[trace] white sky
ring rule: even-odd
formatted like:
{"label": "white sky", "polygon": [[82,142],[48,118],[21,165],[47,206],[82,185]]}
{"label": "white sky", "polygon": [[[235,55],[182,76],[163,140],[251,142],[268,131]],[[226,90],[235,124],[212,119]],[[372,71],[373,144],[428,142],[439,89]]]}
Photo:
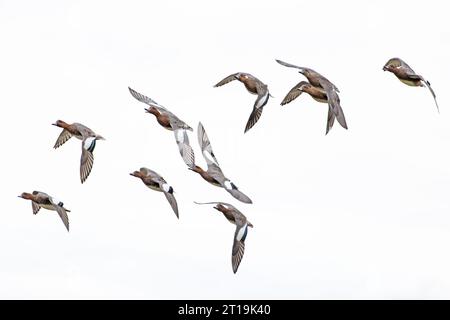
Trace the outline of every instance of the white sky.
{"label": "white sky", "polygon": [[[329,298],[450,298],[450,221],[449,82],[450,30],[447,1],[379,1],[367,4],[360,1],[266,1],[214,1],[0,1],[0,102],[3,111],[1,184],[3,208],[0,214],[0,298],[146,299],[265,298],[274,299]],[[127,85],[157,100],[193,127],[203,122],[222,169],[254,202],[253,206],[237,202],[225,191],[208,184],[184,166],[172,133],[163,129],[128,92]],[[350,129],[346,131],[336,123],[328,136],[324,136],[327,107],[304,95],[285,107],[278,105],[292,86],[305,78],[293,70],[276,64],[276,58],[317,70],[339,87],[341,102]],[[97,143],[94,168],[83,186],[79,180],[80,140],[72,139],[56,151],[52,147],[61,130],[50,124],[58,119],[85,124],[107,139]],[[234,226],[210,206],[196,206],[193,201],[227,201],[237,206],[256,227],[248,231],[245,255],[236,276],[231,270],[231,249]],[[259,122],[244,136],[243,131],[255,99],[236,81],[218,89],[212,86],[227,75],[239,71],[251,73],[267,84],[274,97],[266,106]],[[430,93],[424,88],[407,87],[381,68],[390,57],[399,56],[432,83],[442,111],[438,114]],[[42,190],[61,199],[71,211],[69,234],[56,214],[44,210],[33,217],[30,203],[16,197],[22,191]],[[164,196],[149,189],[128,173],[145,166],[159,172],[174,188],[181,214],[178,222]],[[195,132],[189,135],[199,164],[204,167]]]}

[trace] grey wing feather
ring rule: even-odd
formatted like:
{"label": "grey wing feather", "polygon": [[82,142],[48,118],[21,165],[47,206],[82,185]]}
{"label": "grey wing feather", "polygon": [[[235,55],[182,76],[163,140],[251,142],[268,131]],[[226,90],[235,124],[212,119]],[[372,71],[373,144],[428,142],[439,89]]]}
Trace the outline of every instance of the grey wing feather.
{"label": "grey wing feather", "polygon": [[240,213],[240,211],[232,205],[228,203],[224,202],[197,202],[195,201],[193,202],[199,205],[212,204],[220,204],[228,207],[228,208]]}
{"label": "grey wing feather", "polygon": [[87,150],[83,147],[84,142],[83,141],[82,148],[82,152],[80,164],[80,175],[81,183],[84,183],[85,181],[88,177],[89,176],[93,166],[94,160],[94,158],[93,153]]}
{"label": "grey wing feather", "polygon": [[68,130],[64,129],[63,130],[60,134],[56,142],[55,143],[54,147],[55,149],[61,146],[62,145],[72,137],[72,135]]}
{"label": "grey wing feather", "polygon": [[187,133],[185,129],[174,130],[174,132],[175,137],[179,150],[180,153],[183,159],[183,160],[188,167],[193,168],[195,165],[195,157],[193,149],[190,145],[189,143],[189,139]]}
{"label": "grey wing feather", "polygon": [[33,201],[31,201],[32,204],[32,208],[33,214],[37,214],[39,211],[41,207],[35,202]]}
{"label": "grey wing feather", "polygon": [[242,192],[240,190],[236,189],[227,189],[226,187],[226,191],[227,191],[236,199],[244,203],[252,204],[252,200]]}
{"label": "grey wing feather", "polygon": [[[199,123],[197,132],[198,136],[198,142],[201,148],[202,152],[202,154],[208,164],[213,163],[217,164],[218,166],[218,162],[213,152],[211,144],[204,128],[200,121]],[[205,150],[212,158],[212,160],[207,156],[205,154]]]}
{"label": "grey wing feather", "polygon": [[237,80],[237,77],[239,73],[235,73],[235,74],[230,75],[226,77],[219,82],[215,85],[214,86],[214,87],[218,87],[228,83],[234,80]]}
{"label": "grey wing feather", "polygon": [[433,90],[430,85],[429,81],[426,80],[423,76],[419,75],[414,75],[418,78],[425,84],[431,93],[434,99],[438,112],[440,112],[439,109],[438,102],[437,104],[436,96]]}
{"label": "grey wing feather", "polygon": [[130,92],[132,95],[134,97],[139,101],[151,106],[155,108],[161,113],[167,114],[169,116],[172,129],[177,130],[175,129],[182,128],[187,129],[192,131],[192,128],[187,125],[184,121],[180,120],[177,116],[161,105],[152,99],[144,95],[137,92],[129,87],[128,87]]}
{"label": "grey wing feather", "polygon": [[174,129],[178,127],[188,126],[171,112],[161,105],[159,104],[154,100],[128,87],[130,92],[132,95],[134,97],[139,101],[151,106],[157,109],[160,113],[164,113],[168,115],[170,118],[171,124]]}
{"label": "grey wing feather", "polygon": [[130,91],[131,95],[139,101],[149,105],[157,107],[161,107],[157,102],[150,98],[128,87],[129,91]]}
{"label": "grey wing feather", "polygon": [[244,132],[245,133],[253,127],[262,115],[263,108],[254,108],[247,122]]}
{"label": "grey wing feather", "polygon": [[335,115],[331,108],[331,107],[328,108],[327,125],[326,130],[326,134],[328,134],[328,133],[331,129],[333,127],[336,116]]}
{"label": "grey wing feather", "polygon": [[252,112],[247,122],[246,127],[244,133],[251,129],[256,123],[258,121],[262,114],[263,108],[267,103],[269,98],[269,92],[266,85],[263,84],[258,82],[256,89],[257,87],[258,96],[254,104],[254,107]]}
{"label": "grey wing feather", "polygon": [[343,111],[340,105],[340,100],[338,95],[333,85],[328,81],[324,80],[320,80],[320,83],[322,87],[325,91],[327,95],[328,104],[334,113],[338,122],[340,123],[343,128],[348,129],[348,128]]}
{"label": "grey wing feather", "polygon": [[164,109],[166,111],[164,111],[169,117],[170,124],[173,130],[181,129],[185,129],[191,131],[193,131],[193,129],[183,121],[176,116],[168,110]]}
{"label": "grey wing feather", "polygon": [[276,59],[276,63],[277,62],[282,65],[288,67],[300,69],[305,69],[302,67],[300,67],[286,62]]}
{"label": "grey wing feather", "polygon": [[436,98],[436,96],[428,81],[426,81],[422,76],[422,78],[432,95],[434,99],[438,112],[440,112],[438,104]]}
{"label": "grey wing feather", "polygon": [[294,100],[300,95],[302,94],[302,91],[298,89],[302,83],[303,82],[300,82],[291,89],[285,97],[281,103],[281,105],[284,105],[289,103]]}
{"label": "grey wing feather", "polygon": [[177,217],[178,218],[179,218],[179,214],[178,209],[177,202],[173,194],[172,194],[165,192],[164,193],[164,194],[166,198],[171,206],[174,212]]}
{"label": "grey wing feather", "polygon": [[67,230],[68,232],[69,230],[69,221],[68,216],[66,210],[62,207],[55,204],[53,205],[58,213],[64,224]]}
{"label": "grey wing feather", "polygon": [[239,229],[243,226],[236,225],[236,231],[234,235],[233,241],[232,254],[232,264],[233,272],[236,273],[241,262],[244,254],[245,248],[245,242],[242,240],[237,240],[237,235],[239,231]]}

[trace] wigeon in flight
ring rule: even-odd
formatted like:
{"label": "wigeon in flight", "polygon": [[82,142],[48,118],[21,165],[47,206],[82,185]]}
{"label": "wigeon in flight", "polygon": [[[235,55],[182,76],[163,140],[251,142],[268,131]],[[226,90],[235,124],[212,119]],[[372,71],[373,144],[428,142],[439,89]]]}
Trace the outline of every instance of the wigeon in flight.
{"label": "wigeon in flight", "polygon": [[[302,81],[294,86],[288,93],[281,103],[281,105],[285,105],[296,99],[300,95],[304,92],[309,94],[313,99],[321,103],[328,103],[328,99],[325,90],[319,87],[315,87],[306,81]],[[334,113],[331,108],[328,108],[327,122],[326,131],[326,135],[332,127],[334,123],[335,117]]]}
{"label": "wigeon in flight", "polygon": [[68,232],[69,230],[69,221],[67,213],[71,211],[65,208],[64,207],[64,203],[54,198],[43,192],[33,191],[32,194],[25,192],[18,196],[19,197],[27,200],[31,200],[33,214],[37,214],[42,207],[48,210],[56,211],[59,215],[63,222]]}
{"label": "wigeon in flight", "polygon": [[172,208],[178,219],[179,215],[178,209],[177,202],[173,194],[175,190],[166,182],[164,178],[154,171],[144,167],[142,167],[139,171],[135,171],[129,174],[141,179],[144,184],[151,189],[159,192],[163,192],[168,201]]}
{"label": "wigeon in flight", "polygon": [[199,174],[203,179],[212,184],[216,186],[224,188],[228,192],[235,198],[240,201],[246,203],[252,203],[251,199],[241,192],[234,183],[230,181],[230,179],[226,178],[219,166],[218,162],[212,150],[211,144],[205,131],[202,124],[200,122],[198,128],[198,136],[199,144],[201,148],[203,156],[207,163],[207,171],[203,170],[200,166],[196,165],[192,168],[189,169]]}
{"label": "wigeon in flight", "polygon": [[392,73],[402,82],[410,86],[422,87],[427,86],[433,97],[437,108],[439,113],[439,107],[436,98],[436,96],[430,85],[430,82],[424,79],[423,76],[416,74],[410,66],[400,58],[392,58],[384,65],[383,70],[388,71]]}
{"label": "wigeon in flight", "polygon": [[245,241],[248,231],[248,227],[254,227],[241,212],[236,208],[230,204],[222,202],[214,202],[202,203],[194,202],[197,204],[215,204],[215,209],[223,213],[223,214],[228,221],[236,226],[236,229],[233,237],[232,256],[232,268],[234,273],[236,273],[243,257],[245,248]]}
{"label": "wigeon in flight", "polygon": [[80,165],[80,175],[81,183],[84,183],[90,174],[93,166],[94,160],[93,152],[95,148],[97,140],[105,140],[102,136],[97,134],[89,128],[79,123],[75,123],[69,124],[59,119],[54,125],[64,129],[59,136],[54,146],[55,149],[59,147],[67,141],[73,136],[82,141],[82,151]]}
{"label": "wigeon in flight", "polygon": [[331,110],[333,114],[328,116],[327,127],[327,133],[334,122],[335,117],[339,123],[343,128],[348,129],[348,128],[343,111],[340,105],[340,100],[338,95],[339,89],[331,82],[326,78],[319,73],[309,68],[304,67],[300,67],[280,60],[275,60],[280,64],[284,66],[298,69],[300,73],[304,75],[308,80],[310,84],[314,87],[323,89],[326,95],[328,105]]}
{"label": "wigeon in flight", "polygon": [[195,165],[195,159],[193,150],[189,143],[188,135],[186,130],[193,131],[193,129],[164,107],[160,105],[156,102],[150,98],[144,95],[137,92],[129,87],[128,88],[131,94],[134,97],[139,101],[149,105],[149,107],[145,109],[145,111],[154,115],[157,121],[160,125],[166,129],[174,132],[175,138],[181,155],[186,165],[191,168]]}
{"label": "wigeon in flight", "polygon": [[244,133],[245,133],[254,126],[261,116],[263,111],[263,107],[267,104],[270,94],[268,88],[269,87],[257,78],[250,74],[241,72],[239,72],[228,76],[215,85],[214,87],[219,87],[230,82],[234,80],[238,80],[244,84],[248,92],[257,95],[257,97],[253,107],[253,110],[250,116],[246,125]]}

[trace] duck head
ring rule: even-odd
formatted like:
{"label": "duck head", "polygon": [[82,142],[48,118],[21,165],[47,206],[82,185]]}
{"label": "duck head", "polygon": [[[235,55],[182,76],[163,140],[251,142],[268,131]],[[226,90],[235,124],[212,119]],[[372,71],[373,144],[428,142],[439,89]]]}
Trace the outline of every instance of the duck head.
{"label": "duck head", "polygon": [[68,125],[67,123],[62,120],[58,120],[54,123],[52,123],[52,125],[57,126],[62,128],[66,128]]}
{"label": "duck head", "polygon": [[138,171],[133,171],[135,172],[130,173],[130,175],[138,178],[142,178],[143,176],[142,172]]}
{"label": "duck head", "polygon": [[27,200],[31,200],[35,197],[31,194],[26,192],[23,192],[23,193],[18,196],[19,197]]}

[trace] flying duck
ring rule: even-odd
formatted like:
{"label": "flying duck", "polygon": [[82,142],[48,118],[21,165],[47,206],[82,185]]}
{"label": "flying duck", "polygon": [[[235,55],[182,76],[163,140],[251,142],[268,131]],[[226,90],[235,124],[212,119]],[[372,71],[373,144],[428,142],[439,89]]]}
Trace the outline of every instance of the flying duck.
{"label": "flying duck", "polygon": [[212,184],[216,186],[224,188],[228,192],[235,198],[240,201],[246,203],[252,203],[251,199],[241,192],[235,184],[225,177],[220,167],[213,151],[209,140],[204,128],[200,121],[199,123],[197,132],[198,134],[198,139],[202,152],[202,154],[207,164],[207,171],[203,170],[200,166],[196,165],[192,168],[189,169],[199,174],[203,179]]}
{"label": "flying duck", "polygon": [[416,74],[410,66],[400,58],[392,58],[384,65],[383,70],[388,71],[392,73],[402,82],[410,86],[416,86],[420,87],[427,86],[433,97],[437,108],[439,113],[439,107],[436,98],[435,94],[431,87],[430,82],[424,79],[423,76]]}
{"label": "flying duck", "polygon": [[[284,66],[298,69],[300,73],[304,75],[312,86],[320,88],[324,90],[327,97],[327,101],[329,106],[337,120],[343,128],[348,129],[348,128],[343,111],[340,105],[340,100],[338,95],[339,89],[330,81],[319,73],[309,68],[301,67],[279,60],[275,60],[280,64]],[[334,123],[334,118],[327,121],[327,128],[330,127],[329,122]],[[332,118],[329,115],[328,119]]]}
{"label": "flying duck", "polygon": [[268,88],[269,87],[257,78],[250,74],[241,72],[239,72],[228,76],[215,85],[214,87],[219,87],[224,85],[234,80],[238,80],[244,84],[248,92],[257,95],[257,97],[253,107],[253,110],[250,116],[246,125],[244,133],[245,133],[254,126],[261,116],[262,115],[263,107],[267,104],[270,94]]}
{"label": "flying duck", "polygon": [[64,207],[64,203],[54,198],[43,192],[37,191],[33,191],[32,194],[25,192],[18,196],[19,197],[27,200],[31,200],[32,206],[32,210],[33,214],[37,214],[41,208],[46,208],[44,209],[55,211],[58,213],[66,228],[69,232],[69,221],[67,213],[71,211],[65,208]]}
{"label": "flying duck", "polygon": [[241,212],[236,208],[230,204],[222,202],[214,202],[202,203],[194,202],[199,205],[206,204],[215,204],[214,209],[215,209],[223,213],[223,214],[228,221],[236,226],[236,229],[233,237],[232,256],[232,268],[234,273],[236,273],[243,257],[245,248],[245,241],[248,231],[248,227],[254,227]]}
{"label": "flying duck", "polygon": [[53,125],[54,125],[64,129],[60,134],[54,146],[55,149],[61,146],[73,136],[82,141],[82,151],[80,165],[80,175],[81,183],[84,183],[90,174],[93,166],[94,159],[93,152],[95,148],[97,140],[105,140],[102,136],[97,134],[89,128],[79,123],[75,123],[69,124],[61,120],[57,120]]}
{"label": "flying duck", "polygon": [[179,215],[178,209],[177,202],[173,194],[174,190],[165,180],[164,178],[154,171],[144,167],[142,167],[139,171],[135,171],[129,174],[141,179],[144,184],[151,189],[159,192],[163,192],[165,196],[172,208],[178,219]]}
{"label": "flying duck", "polygon": [[150,106],[144,110],[147,112],[153,114],[160,125],[166,129],[174,132],[175,137],[179,150],[184,162],[190,169],[195,165],[195,159],[193,150],[189,143],[187,132],[186,130],[193,131],[193,129],[168,110],[150,98],[137,92],[129,87],[130,94],[139,101]]}
{"label": "flying duck", "polygon": [[[306,81],[302,81],[294,86],[288,93],[281,103],[281,105],[285,105],[296,99],[298,96],[304,92],[309,94],[313,99],[321,103],[328,103],[328,99],[325,90],[319,87],[315,87]],[[330,107],[328,109],[327,122],[326,131],[326,135],[332,127],[334,123],[335,117],[334,113]]]}

